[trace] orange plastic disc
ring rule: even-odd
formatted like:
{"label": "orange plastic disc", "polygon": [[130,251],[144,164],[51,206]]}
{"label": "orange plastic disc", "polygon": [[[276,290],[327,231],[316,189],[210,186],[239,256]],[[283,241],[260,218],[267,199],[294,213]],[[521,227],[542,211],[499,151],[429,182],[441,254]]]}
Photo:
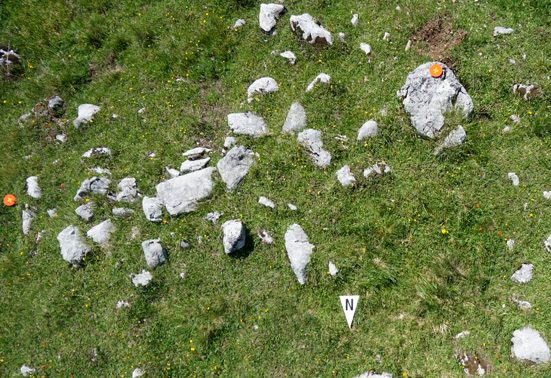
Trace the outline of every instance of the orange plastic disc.
{"label": "orange plastic disc", "polygon": [[4,197],[3,201],[6,206],[13,206],[15,204],[16,200],[15,196],[11,195],[12,194],[8,194]]}
{"label": "orange plastic disc", "polygon": [[438,78],[439,77],[442,75],[443,71],[442,67],[438,64],[433,64],[429,69],[429,71],[432,77]]}

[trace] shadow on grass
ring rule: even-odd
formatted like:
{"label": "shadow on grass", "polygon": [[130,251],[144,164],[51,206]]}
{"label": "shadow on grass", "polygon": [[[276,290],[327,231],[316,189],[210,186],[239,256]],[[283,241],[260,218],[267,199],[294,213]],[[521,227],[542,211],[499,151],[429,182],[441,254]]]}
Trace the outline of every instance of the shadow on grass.
{"label": "shadow on grass", "polygon": [[249,230],[246,230],[245,240],[245,244],[243,248],[228,255],[232,258],[237,259],[242,259],[246,258],[253,252],[255,245],[254,239],[253,238]]}

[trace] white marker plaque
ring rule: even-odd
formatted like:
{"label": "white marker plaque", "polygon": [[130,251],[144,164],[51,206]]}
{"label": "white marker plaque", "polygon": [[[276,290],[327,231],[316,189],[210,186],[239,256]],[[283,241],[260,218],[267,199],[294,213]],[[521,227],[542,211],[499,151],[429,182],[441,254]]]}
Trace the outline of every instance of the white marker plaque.
{"label": "white marker plaque", "polygon": [[359,300],[359,295],[351,295],[349,296],[340,296],[340,300],[342,305],[349,328],[351,328],[352,323]]}

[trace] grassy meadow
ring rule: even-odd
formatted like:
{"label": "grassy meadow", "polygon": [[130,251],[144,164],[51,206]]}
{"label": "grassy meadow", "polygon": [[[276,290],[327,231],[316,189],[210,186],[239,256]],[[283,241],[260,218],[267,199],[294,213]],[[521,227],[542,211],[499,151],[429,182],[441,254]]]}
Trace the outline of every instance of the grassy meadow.
{"label": "grassy meadow", "polygon": [[[542,244],[551,232],[551,203],[541,193],[551,189],[551,3],[547,0],[370,0],[284,0],[288,12],[279,19],[274,36],[261,33],[258,23],[259,2],[250,0],[117,0],[7,0],[0,2],[0,44],[11,46],[21,57],[22,66],[13,78],[0,78],[0,196],[11,193],[18,199],[14,207],[0,205],[0,377],[19,377],[22,364],[36,369],[33,377],[131,377],[133,369],[142,368],[145,377],[353,377],[365,372],[390,373],[397,377],[465,377],[457,353],[473,353],[490,365],[489,377],[551,377],[550,365],[534,366],[510,358],[512,331],[531,325],[551,344],[551,257]],[[129,206],[137,213],[129,218],[114,218],[106,196],[90,197],[98,204],[93,221],[85,222],[76,215],[73,198],[82,180],[94,176],[89,167],[110,169],[113,191],[122,178],[135,176],[141,195],[155,196],[155,185],[169,177],[164,167],[180,168],[184,151],[197,146],[212,148],[210,167],[221,158],[225,137],[233,135],[227,124],[227,113],[252,111],[262,116],[272,132],[261,139],[235,135],[239,143],[260,155],[240,186],[230,193],[219,179],[212,195],[192,212],[151,224],[145,217],[139,200]],[[396,95],[411,70],[432,59],[448,63],[473,100],[475,109],[471,120],[447,117],[444,134],[461,124],[467,132],[465,144],[434,157],[433,151],[443,138],[425,139],[416,132]],[[80,268],[71,267],[61,257],[57,234],[72,223],[84,234],[94,225],[110,217],[117,228],[107,248],[93,247]],[[297,100],[306,108],[308,128],[320,129],[324,146],[332,154],[331,166],[317,169],[293,136],[280,134],[290,105]],[[315,246],[304,287],[299,284],[288,262],[283,235],[292,223],[299,223]],[[289,15],[309,13],[333,33],[334,45],[319,49],[297,38],[289,29]],[[233,258],[223,253],[221,223],[240,218],[249,232],[248,253]],[[35,116],[19,125],[17,120],[39,102],[57,94],[65,100],[63,125]],[[147,268],[140,242],[158,237],[168,252],[168,263],[153,270]],[[279,91],[247,103],[247,88],[255,79],[270,75],[279,83]],[[83,102],[102,106],[92,123],[77,130],[71,124]],[[352,328],[348,329],[338,296],[361,295]],[[526,284],[513,283],[509,278],[523,262],[534,263],[534,279]],[[357,143],[358,127],[371,118],[379,123],[379,135]],[[527,102],[511,90],[517,84],[539,84],[541,94]],[[25,203],[36,208],[30,235],[21,233],[21,213]],[[358,183],[353,187],[342,187],[334,173],[348,163]],[[366,179],[361,172],[381,160],[393,170],[389,175]],[[35,199],[26,194],[26,177],[37,175],[43,198]],[[129,275],[148,269],[154,277],[146,287],[134,287]],[[306,87],[321,71],[331,76],[331,83],[305,93]],[[113,157],[81,158],[84,152],[98,146],[110,147]],[[255,232],[265,228],[274,239],[273,245],[262,244]],[[295,66],[273,52],[291,50],[298,58]],[[494,26],[513,27],[514,34],[493,37]],[[533,304],[527,312],[512,302],[512,294]],[[216,224],[202,219],[211,211],[224,212]],[[276,203],[273,210],[257,203],[260,195]],[[367,58],[358,46],[368,42],[374,50]],[[335,278],[327,272],[330,260],[340,269]],[[507,172],[517,173],[521,185],[512,186]],[[238,30],[230,28],[239,17],[248,22]],[[52,135],[66,133],[67,143],[56,142]],[[356,28],[350,22],[354,12],[360,16]],[[115,308],[121,299],[129,302],[131,307]],[[454,336],[467,329],[471,334],[459,340]],[[510,238],[516,242],[512,252],[505,245]],[[50,218],[45,210],[54,208],[58,216]],[[517,125],[509,117],[515,113],[522,119]],[[180,248],[182,239],[191,247]]]}

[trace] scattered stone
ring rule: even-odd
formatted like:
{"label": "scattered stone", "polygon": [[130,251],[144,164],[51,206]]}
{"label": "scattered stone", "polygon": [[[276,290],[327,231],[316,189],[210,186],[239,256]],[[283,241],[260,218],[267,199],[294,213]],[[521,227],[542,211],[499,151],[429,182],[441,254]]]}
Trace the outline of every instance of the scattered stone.
{"label": "scattered stone", "polygon": [[312,44],[319,46],[323,46],[332,45],[332,36],[330,32],[321,26],[317,24],[311,15],[306,13],[301,15],[292,15],[290,18],[290,27],[292,32],[296,34],[300,33],[302,38]]}
{"label": "scattered stone", "polygon": [[[26,376],[34,374],[35,370],[25,365],[23,365],[22,367],[21,365],[20,371],[22,375],[22,376],[26,377]],[[2,51],[1,49],[0,52]],[[1,64],[1,60],[0,62]]]}
{"label": "scattered stone", "polygon": [[369,120],[362,125],[358,132],[358,135],[357,139],[358,141],[362,140],[366,137],[370,137],[376,135],[378,131],[378,123],[373,120]]}
{"label": "scattered stone", "polygon": [[488,372],[489,368],[488,362],[484,359],[477,355],[470,353],[465,353],[458,356],[458,361],[462,364],[465,374],[469,375],[484,376]]}
{"label": "scattered stone", "polygon": [[181,272],[179,275],[181,279],[184,279],[185,277],[185,272]]}
{"label": "scattered stone", "polygon": [[267,207],[274,208],[275,208],[275,206],[274,202],[263,196],[260,196],[258,202],[259,203]]}
{"label": "scattered stone", "polygon": [[332,261],[329,261],[328,266],[329,272],[331,276],[335,276],[338,272],[338,269]]}
{"label": "scattered stone", "polygon": [[105,169],[98,167],[91,167],[93,168],[88,168],[88,171],[99,174],[102,174],[111,175],[111,171],[107,169]]}
{"label": "scattered stone", "polygon": [[326,167],[330,164],[331,158],[331,154],[327,151],[322,149],[323,144],[321,140],[321,131],[312,129],[307,129],[298,134],[297,141],[300,144],[307,150],[315,165],[319,167]]}
{"label": "scattered stone", "polygon": [[341,32],[338,33],[339,39],[342,41],[340,42],[345,42],[345,33]]}
{"label": "scattered stone", "polygon": [[228,121],[228,125],[235,134],[241,134],[258,137],[267,134],[269,130],[264,120],[259,116],[251,112],[247,112],[245,113],[232,113],[227,115]]}
{"label": "scattered stone", "polygon": [[507,242],[507,246],[510,252],[511,251],[515,248],[514,247],[515,241],[513,239],[509,239]]}
{"label": "scattered stone", "polygon": [[272,4],[260,4],[259,20],[259,24],[261,29],[266,33],[272,33],[273,29],[275,28],[277,20],[281,14],[285,12],[285,8],[283,5],[270,3]]}
{"label": "scattered stone", "polygon": [[196,160],[188,160],[183,162],[180,167],[180,172],[182,173],[186,173],[191,172],[202,169],[206,166],[207,166],[210,160],[210,156],[205,158]]}
{"label": "scattered stone", "polygon": [[515,173],[511,172],[509,172],[508,175],[508,177],[511,181],[514,186],[518,186],[519,184],[519,178]]}
{"label": "scattered stone", "polygon": [[104,156],[112,157],[112,154],[109,148],[105,147],[98,147],[96,148],[92,148],[85,152],[81,157],[90,158],[94,156],[95,156],[99,157]]}
{"label": "scattered stone", "polygon": [[37,176],[31,176],[26,179],[27,185],[27,194],[32,197],[37,199],[41,198],[41,190],[37,182],[38,178]]}
{"label": "scattered stone", "polygon": [[216,211],[206,214],[206,216],[204,218],[205,220],[210,221],[213,223],[217,223],[215,222],[224,214],[221,212]]}
{"label": "scattered stone", "polygon": [[540,86],[534,85],[517,84],[513,86],[513,91],[515,94],[517,93],[523,96],[524,100],[528,100],[533,98],[537,96],[541,91],[539,87]]}
{"label": "scattered stone", "polygon": [[500,27],[498,26],[493,29],[493,35],[494,37],[500,35],[508,34],[512,34],[514,31],[514,30],[510,28]]}
{"label": "scattered stone", "polygon": [[135,211],[131,209],[127,208],[113,208],[112,211],[113,215],[119,218],[121,218],[134,215],[135,213]]}
{"label": "scattered stone", "polygon": [[155,268],[165,263],[167,259],[166,251],[165,250],[160,243],[160,239],[150,239],[141,243],[142,247],[148,267]]}
{"label": "scattered stone", "polygon": [[10,78],[18,76],[21,71],[22,73],[22,65],[20,57],[15,51],[10,48],[6,46],[0,46],[0,70],[6,77]]}
{"label": "scattered stone", "polygon": [[190,248],[188,247],[190,246],[188,242],[184,241],[181,241],[180,243],[180,247],[184,249]]}
{"label": "scattered stone", "polygon": [[387,41],[387,39],[388,41],[390,37],[390,33],[386,32],[385,31],[383,38],[383,40]]}
{"label": "scattered stone", "polygon": [[546,364],[550,359],[550,350],[547,344],[538,331],[526,326],[520,330],[516,330],[513,332],[511,352],[511,357],[521,360],[526,360],[538,364]]}
{"label": "scattered stone", "polygon": [[298,224],[289,225],[284,237],[286,250],[293,270],[300,284],[304,285],[306,281],[306,268],[310,260],[310,256],[313,251],[314,245],[310,244],[307,236],[303,229]]}
{"label": "scattered stone", "polygon": [[209,196],[215,185],[215,183],[212,178],[212,174],[217,169],[210,167],[190,173],[159,183],[156,187],[157,193],[159,198],[165,206],[168,212],[172,215],[177,215],[195,210],[197,202]]}
{"label": "scattered stone", "polygon": [[363,173],[364,177],[368,178],[373,175],[381,175],[391,173],[391,170],[387,163],[383,162],[379,162],[377,163],[376,163],[372,166],[366,169]]}
{"label": "scattered stone", "polygon": [[297,59],[294,53],[290,51],[287,50],[279,54],[281,56],[287,59],[291,65],[294,65],[296,63],[296,59]]}
{"label": "scattered stone", "polygon": [[366,372],[362,374],[355,377],[353,378],[393,378],[393,375],[389,373],[385,373],[377,374],[373,372]]}
{"label": "scattered stone", "polygon": [[358,14],[353,14],[353,16],[351,20],[352,25],[356,27],[357,26],[359,17]]}
{"label": "scattered stone", "polygon": [[74,198],[74,201],[78,201],[82,200],[86,196],[90,194],[99,194],[103,195],[107,194],[108,187],[111,182],[109,179],[105,178],[92,177],[83,181],[80,186]]}
{"label": "scattered stone", "polygon": [[515,114],[512,114],[510,117],[512,121],[516,124],[519,124],[521,120],[519,116]]}
{"label": "scattered stone", "polygon": [[82,259],[89,251],[89,247],[87,246],[82,238],[78,229],[76,226],[70,225],[58,234],[57,239],[59,241],[61,254],[64,260],[70,263],[77,262],[75,263],[80,263]]}
{"label": "scattered stone", "polygon": [[262,243],[265,244],[269,244],[267,245],[273,244],[273,238],[269,235],[267,231],[260,229],[262,230],[258,230],[257,234],[261,240]]}
{"label": "scattered stone", "polygon": [[136,182],[136,178],[128,177],[121,180],[118,185],[119,191],[116,196],[116,200],[129,203],[135,202],[136,198],[138,195],[138,190]]}
{"label": "scattered stone", "polygon": [[306,91],[307,92],[311,91],[314,87],[314,85],[318,82],[329,84],[331,79],[332,78],[328,75],[324,73],[321,73],[307,86]]}
{"label": "scattered stone", "polygon": [[88,221],[89,221],[94,217],[95,202],[91,201],[87,203],[80,206],[75,209],[75,213],[80,216],[83,220]]}
{"label": "scattered stone", "polygon": [[454,130],[446,137],[441,145],[437,147],[433,153],[434,155],[438,155],[444,148],[450,148],[462,145],[466,137],[466,133],[460,124],[455,130]]}
{"label": "scattered stone", "polygon": [[226,185],[228,191],[232,191],[243,179],[252,165],[256,162],[254,157],[258,155],[243,146],[235,146],[217,163],[217,167],[222,180]]}
{"label": "scattered stone", "polygon": [[115,231],[115,227],[110,219],[108,219],[91,228],[87,233],[87,236],[97,243],[101,245],[105,245],[109,239],[111,233]]}
{"label": "scattered stone", "polygon": [[509,59],[509,63],[515,65],[517,64],[516,60],[512,59]]}
{"label": "scattered stone", "polygon": [[522,264],[520,268],[511,276],[511,280],[515,282],[521,283],[525,283],[529,282],[532,278],[533,274],[533,264]]}
{"label": "scattered stone", "polygon": [[246,24],[246,21],[243,19],[238,19],[232,26],[231,28],[234,30],[236,30],[240,28]]}
{"label": "scattered stone", "polygon": [[507,133],[511,131],[511,127],[507,126],[504,128],[503,128],[502,132],[505,133]]}
{"label": "scattered stone", "polygon": [[264,77],[254,81],[248,88],[247,92],[248,94],[248,102],[250,103],[253,99],[253,94],[266,94],[276,92],[279,88],[277,82],[273,78],[269,77]]}
{"label": "scattered stone", "polygon": [[236,144],[236,138],[229,136],[231,137],[226,137],[224,141],[224,148],[228,149],[232,146]]}
{"label": "scattered stone", "polygon": [[122,300],[120,301],[118,301],[116,305],[116,308],[119,309],[123,307],[130,307],[130,303],[126,301]]}
{"label": "scattered stone", "polygon": [[306,115],[304,107],[298,102],[294,102],[291,106],[285,121],[282,128],[282,133],[292,133],[301,131],[306,125]]}
{"label": "scattered stone", "polygon": [[[456,110],[461,111],[462,116],[467,119],[472,113],[474,108],[472,99],[450,69],[444,64],[440,62],[427,62],[408,74],[405,85],[397,92],[397,96],[402,102],[406,111],[410,116],[410,120],[419,133],[430,138],[434,137],[444,125],[444,115],[447,111]],[[443,70],[442,76],[435,78],[430,75],[429,68],[434,64],[439,64]]]}
{"label": "scattered stone", "polygon": [[469,335],[470,335],[470,331],[466,330],[467,331],[463,331],[459,333],[455,336],[455,339],[461,339]]}
{"label": "scattered stone", "polygon": [[288,206],[290,210],[295,211],[297,210],[297,207],[294,205],[289,203]]}
{"label": "scattered stone", "polygon": [[353,185],[357,182],[351,173],[348,165],[346,165],[339,169],[336,173],[337,177],[342,186],[348,186]]}
{"label": "scattered stone", "polygon": [[148,220],[152,222],[161,222],[162,213],[163,201],[156,197],[151,197],[144,196],[142,202],[142,207],[145,215]]}
{"label": "scattered stone", "polygon": [[101,108],[98,106],[90,104],[81,104],[78,108],[78,116],[73,122],[74,128],[78,128],[89,123],[94,118],[95,114],[99,112]]}
{"label": "scattered stone", "polygon": [[411,40],[408,40],[407,45],[406,43],[405,51],[408,51],[411,47]]}
{"label": "scattered stone", "polygon": [[141,270],[143,271],[139,274],[134,274],[132,278],[132,282],[136,287],[140,286],[144,286],[148,284],[151,279],[153,278],[150,272],[149,272],[145,270]]}
{"label": "scattered stone", "polygon": [[245,229],[240,219],[226,221],[222,226],[222,230],[224,235],[223,240],[224,251],[226,254],[230,254],[244,247],[246,234],[245,233]]}
{"label": "scattered stone", "polygon": [[370,45],[365,43],[360,43],[360,49],[367,55],[371,54],[372,53],[372,49]]}
{"label": "scattered stone", "polygon": [[28,204],[25,204],[25,208],[22,211],[22,231],[24,235],[28,235],[30,231],[32,221],[36,215],[34,211],[32,209]]}
{"label": "scattered stone", "polygon": [[190,160],[195,160],[203,157],[204,154],[211,151],[211,149],[209,149],[202,147],[197,147],[184,152],[182,155]]}
{"label": "scattered stone", "polygon": [[519,300],[513,295],[511,299],[514,303],[515,303],[523,310],[530,310],[532,306],[531,305],[529,302],[521,300]]}
{"label": "scattered stone", "polygon": [[168,165],[165,169],[171,178],[174,178],[179,176],[180,175],[180,171],[176,170],[177,169],[169,168]]}
{"label": "scattered stone", "polygon": [[145,374],[144,373],[140,368],[136,368],[136,370],[135,368],[132,374],[132,378],[138,378]]}
{"label": "scattered stone", "polygon": [[54,209],[47,209],[47,213],[50,217],[51,218],[55,217],[57,215],[55,207]]}

